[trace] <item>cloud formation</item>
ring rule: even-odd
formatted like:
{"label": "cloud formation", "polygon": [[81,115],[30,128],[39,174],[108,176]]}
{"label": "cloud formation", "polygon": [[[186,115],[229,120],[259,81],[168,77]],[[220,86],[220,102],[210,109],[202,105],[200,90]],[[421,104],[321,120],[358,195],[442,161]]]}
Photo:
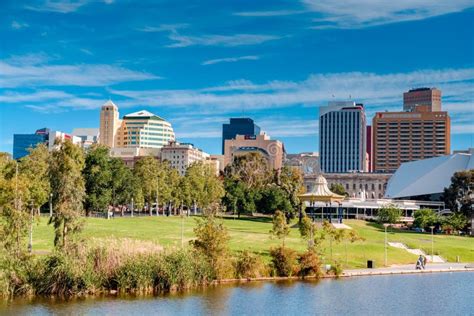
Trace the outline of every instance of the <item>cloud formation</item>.
{"label": "cloud formation", "polygon": [[207,60],[201,63],[201,65],[211,65],[219,63],[231,63],[240,61],[245,60],[258,60],[260,56],[256,56],[250,55],[248,56],[232,57],[216,59]]}
{"label": "cloud formation", "polygon": [[[80,8],[90,3],[95,2],[92,0],[44,0],[41,4],[33,5],[29,5],[25,6],[25,9],[41,12],[53,12],[66,14],[67,13],[75,12]],[[115,0],[102,0],[106,4],[112,4]]]}

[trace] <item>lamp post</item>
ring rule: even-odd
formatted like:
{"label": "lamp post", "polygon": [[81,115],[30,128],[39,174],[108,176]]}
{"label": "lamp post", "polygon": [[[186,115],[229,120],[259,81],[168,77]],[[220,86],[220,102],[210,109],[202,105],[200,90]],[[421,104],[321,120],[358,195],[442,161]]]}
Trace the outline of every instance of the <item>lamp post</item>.
{"label": "lamp post", "polygon": [[387,246],[388,246],[387,235],[387,227],[390,225],[386,223],[384,225],[383,223],[385,230],[385,238],[384,253],[385,251],[384,256],[384,265],[387,266],[387,249],[388,251]]}
{"label": "lamp post", "polygon": [[50,212],[49,216],[51,217],[53,216],[52,205],[52,199],[53,195],[54,194],[50,193],[49,206],[49,214]]}
{"label": "lamp post", "polygon": [[434,226],[430,226],[431,232],[431,260],[432,264],[434,260],[434,241],[433,237],[434,233]]}
{"label": "lamp post", "polygon": [[134,200],[132,196],[131,207],[131,217],[133,217],[134,207]]}

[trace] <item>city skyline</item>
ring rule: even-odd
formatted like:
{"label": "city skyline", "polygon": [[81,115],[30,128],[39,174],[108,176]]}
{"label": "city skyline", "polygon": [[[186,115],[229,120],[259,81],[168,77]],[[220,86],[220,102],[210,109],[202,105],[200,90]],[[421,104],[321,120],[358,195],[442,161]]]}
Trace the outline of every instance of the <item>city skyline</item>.
{"label": "city skyline", "polygon": [[0,26],[0,35],[5,39],[0,55],[0,122],[0,151],[12,152],[13,133],[31,133],[42,127],[68,132],[81,127],[99,127],[99,109],[110,97],[124,115],[144,109],[161,116],[172,124],[179,141],[190,142],[212,154],[221,153],[222,124],[232,117],[249,117],[273,138],[282,140],[288,152],[319,151],[318,132],[318,110],[329,101],[351,99],[365,104],[368,122],[372,120],[373,114],[384,110],[401,111],[403,107],[403,92],[422,86],[437,87],[443,91],[443,109],[449,112],[452,120],[451,151],[473,147],[473,86],[474,74],[472,29],[474,12],[468,1],[455,1],[440,6],[421,1],[414,4],[402,2],[381,8],[364,11],[365,0],[352,8],[341,8],[334,4],[318,1],[258,3],[247,2],[184,4],[169,2],[157,5],[145,1],[139,4],[122,1],[85,1],[72,2],[66,1],[2,2],[0,11],[10,13]]}

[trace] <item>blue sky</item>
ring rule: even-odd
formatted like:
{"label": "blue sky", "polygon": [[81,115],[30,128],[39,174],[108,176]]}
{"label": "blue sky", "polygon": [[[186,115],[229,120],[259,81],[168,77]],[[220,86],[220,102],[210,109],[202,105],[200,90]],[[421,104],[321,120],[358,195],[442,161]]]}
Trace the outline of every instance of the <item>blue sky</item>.
{"label": "blue sky", "polygon": [[414,87],[435,86],[443,90],[443,107],[452,117],[452,149],[474,148],[474,2],[465,0],[436,1],[416,0],[378,1],[360,0],[246,1],[211,1],[51,0],[29,1],[2,0],[0,4],[0,12],[4,18],[0,22],[0,151],[12,152],[13,133],[31,133],[42,126],[69,132],[76,127],[98,127],[100,106],[110,97],[119,107],[121,115],[142,109],[148,110],[165,118],[172,123],[179,140],[191,142],[211,153],[220,153],[221,125],[233,116],[250,116],[273,138],[282,139],[289,153],[318,150],[317,119],[318,107],[332,100],[352,99],[364,103],[369,121],[376,111],[402,109],[402,92]]}

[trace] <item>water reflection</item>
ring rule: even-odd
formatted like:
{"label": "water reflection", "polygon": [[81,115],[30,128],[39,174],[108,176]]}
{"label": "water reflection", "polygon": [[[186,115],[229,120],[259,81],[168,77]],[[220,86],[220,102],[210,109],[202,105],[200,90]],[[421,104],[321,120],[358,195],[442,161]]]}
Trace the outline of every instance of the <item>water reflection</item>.
{"label": "water reflection", "polygon": [[56,314],[63,315],[81,314],[92,315],[147,315],[151,314],[162,315],[334,315],[375,315],[379,314],[400,315],[417,315],[421,313],[429,315],[472,315],[474,310],[474,302],[472,298],[474,279],[474,273],[444,273],[442,274],[378,276],[353,278],[337,280],[303,281],[259,282],[236,284],[226,284],[183,293],[172,293],[155,297],[109,296],[76,298],[65,300],[45,298],[39,299],[18,299],[11,302],[0,303],[0,315],[9,315],[33,314],[38,315]]}

